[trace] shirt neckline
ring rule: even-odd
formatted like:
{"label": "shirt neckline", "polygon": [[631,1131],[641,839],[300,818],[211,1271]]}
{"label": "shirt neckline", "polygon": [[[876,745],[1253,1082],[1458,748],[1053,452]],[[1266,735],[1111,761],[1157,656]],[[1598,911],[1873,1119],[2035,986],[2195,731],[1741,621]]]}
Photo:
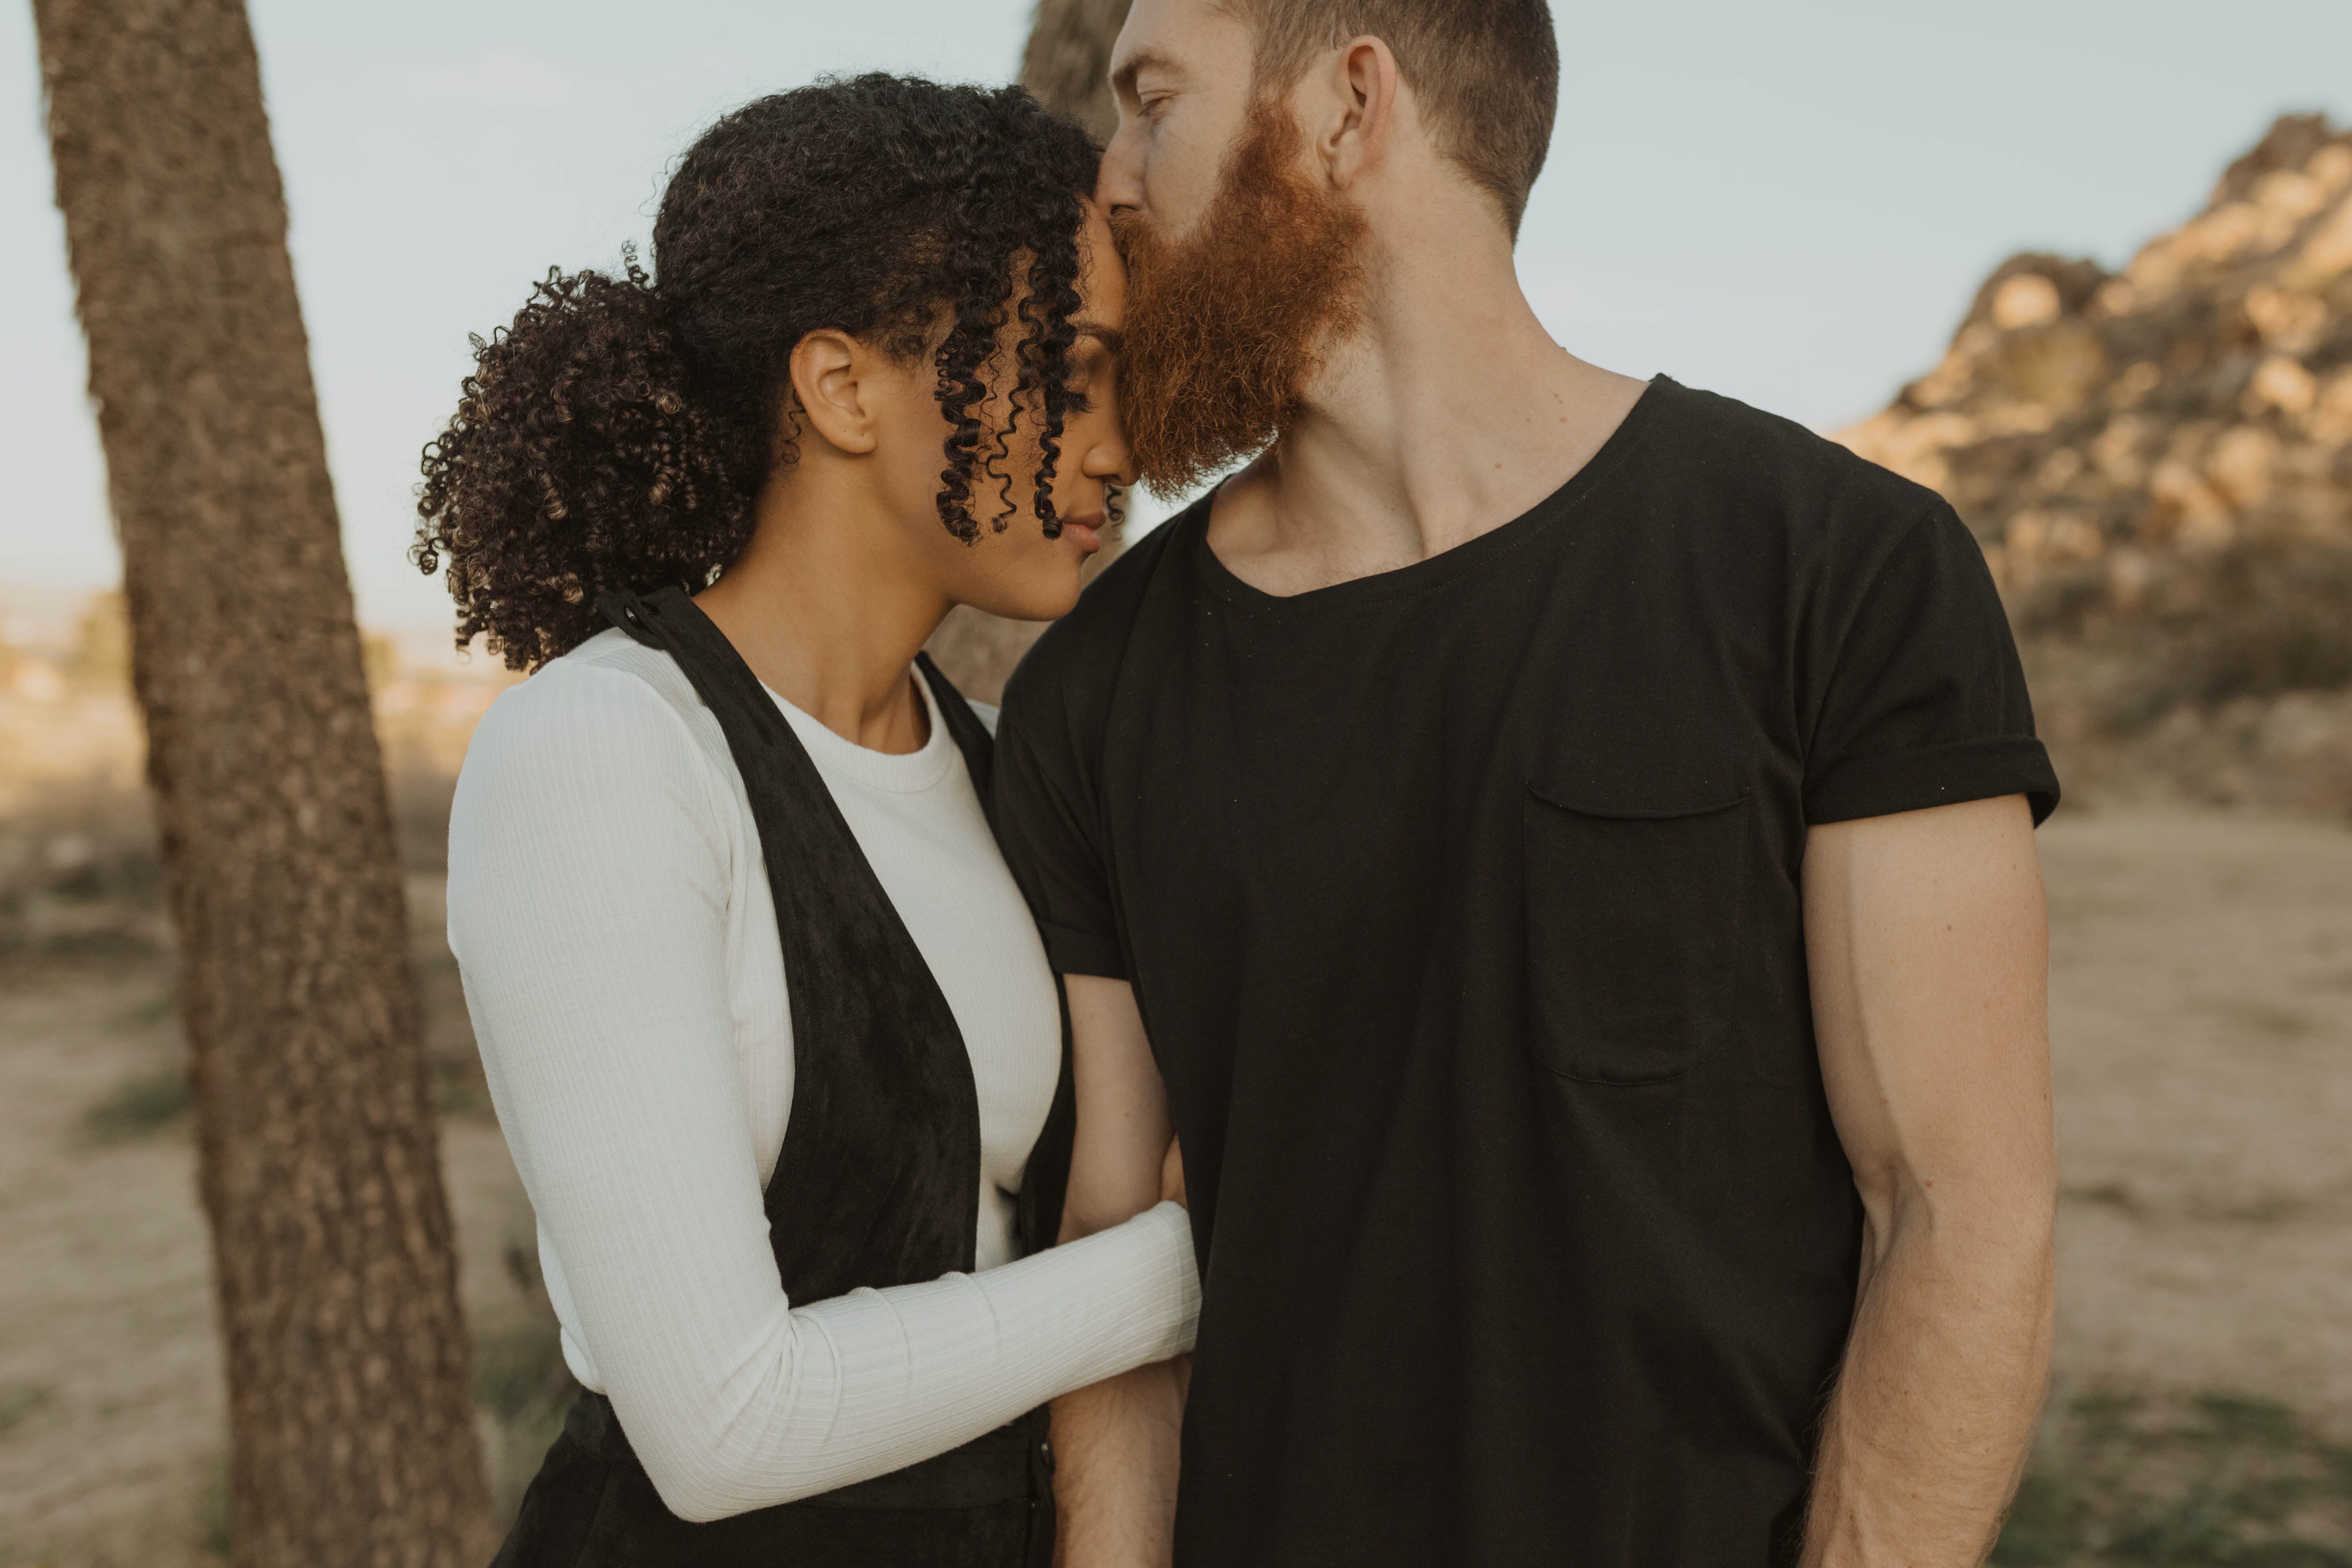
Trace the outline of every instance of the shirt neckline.
{"label": "shirt neckline", "polygon": [[928,714],[929,732],[924,744],[913,752],[891,753],[864,747],[839,735],[815,718],[761,683],[813,759],[824,773],[845,776],[863,785],[892,794],[918,794],[937,786],[949,773],[961,754],[940,713],[938,699],[918,667],[910,666]]}
{"label": "shirt neckline", "polygon": [[1193,535],[1190,542],[1201,578],[1218,596],[1270,615],[1297,615],[1381,603],[1430,592],[1510,554],[1567,519],[1641,444],[1672,396],[1684,389],[1664,374],[1654,375],[1624,417],[1590,458],[1558,489],[1517,516],[1470,540],[1416,563],[1294,595],[1272,595],[1244,581],[1225,565],[1207,542],[1207,529],[1215,493],[1213,489],[1191,507]]}

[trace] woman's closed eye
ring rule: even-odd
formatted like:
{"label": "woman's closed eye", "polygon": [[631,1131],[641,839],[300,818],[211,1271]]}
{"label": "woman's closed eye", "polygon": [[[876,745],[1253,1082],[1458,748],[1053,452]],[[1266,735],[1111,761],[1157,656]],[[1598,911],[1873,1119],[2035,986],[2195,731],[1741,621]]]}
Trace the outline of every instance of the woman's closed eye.
{"label": "woman's closed eye", "polygon": [[1115,374],[1118,336],[1113,329],[1089,324],[1080,326],[1079,336],[1070,353],[1072,374],[1066,385],[1070,412],[1076,415],[1092,411],[1096,405],[1088,389]]}

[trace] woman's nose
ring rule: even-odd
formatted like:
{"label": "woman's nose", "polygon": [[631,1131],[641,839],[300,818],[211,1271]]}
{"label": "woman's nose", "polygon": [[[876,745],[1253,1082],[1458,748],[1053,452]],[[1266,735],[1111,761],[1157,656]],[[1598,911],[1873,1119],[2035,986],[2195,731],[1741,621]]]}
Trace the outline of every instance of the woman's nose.
{"label": "woman's nose", "polygon": [[1130,486],[1136,482],[1135,464],[1132,453],[1125,436],[1114,418],[1108,433],[1088,445],[1079,470],[1087,477],[1109,481],[1123,486]]}

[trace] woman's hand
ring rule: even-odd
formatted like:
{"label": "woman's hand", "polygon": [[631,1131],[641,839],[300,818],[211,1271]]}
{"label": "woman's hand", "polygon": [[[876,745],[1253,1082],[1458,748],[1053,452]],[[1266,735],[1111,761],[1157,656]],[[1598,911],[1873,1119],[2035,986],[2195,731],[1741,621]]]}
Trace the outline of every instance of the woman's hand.
{"label": "woman's hand", "polygon": [[1186,1197],[1184,1173],[1180,1140],[1171,1137],[1162,1165],[1160,1201],[1186,1205]]}

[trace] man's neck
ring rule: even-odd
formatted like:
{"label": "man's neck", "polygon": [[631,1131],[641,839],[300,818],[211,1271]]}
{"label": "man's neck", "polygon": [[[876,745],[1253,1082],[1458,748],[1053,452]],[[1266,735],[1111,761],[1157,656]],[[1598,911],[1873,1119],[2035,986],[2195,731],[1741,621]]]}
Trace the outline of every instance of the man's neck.
{"label": "man's neck", "polygon": [[1272,449],[1223,486],[1213,509],[1209,542],[1227,568],[1264,592],[1287,595],[1409,565],[1453,548],[1517,518],[1567,482],[1595,454],[1637,402],[1645,384],[1588,365],[1554,343],[1523,297],[1501,228],[1468,246],[1451,215],[1429,213],[1404,232],[1385,225],[1360,330],[1332,352],[1297,418]]}

